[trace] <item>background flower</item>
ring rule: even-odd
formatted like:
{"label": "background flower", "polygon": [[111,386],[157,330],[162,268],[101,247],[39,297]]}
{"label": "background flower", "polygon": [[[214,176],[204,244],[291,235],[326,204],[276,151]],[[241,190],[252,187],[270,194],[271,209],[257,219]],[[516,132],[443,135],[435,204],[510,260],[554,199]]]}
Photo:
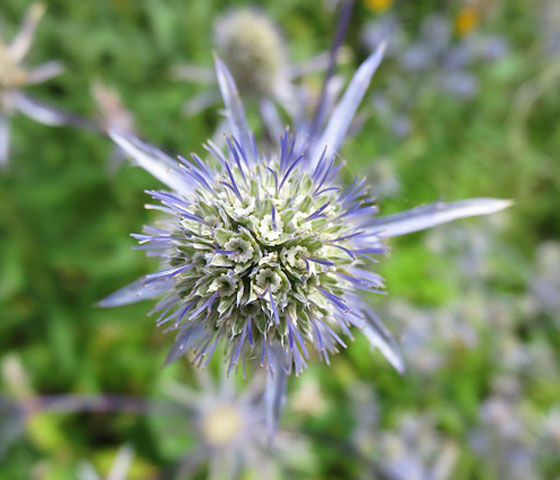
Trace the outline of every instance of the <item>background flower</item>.
{"label": "background flower", "polygon": [[36,2],[29,9],[18,33],[10,43],[5,43],[0,40],[0,167],[6,168],[8,160],[10,135],[9,117],[17,111],[35,120],[48,125],[59,125],[67,122],[66,118],[55,110],[29,97],[22,92],[22,88],[44,82],[63,72],[62,63],[55,61],[46,62],[32,69],[28,69],[22,64],[32,44],[38,24],[45,11],[45,5]]}

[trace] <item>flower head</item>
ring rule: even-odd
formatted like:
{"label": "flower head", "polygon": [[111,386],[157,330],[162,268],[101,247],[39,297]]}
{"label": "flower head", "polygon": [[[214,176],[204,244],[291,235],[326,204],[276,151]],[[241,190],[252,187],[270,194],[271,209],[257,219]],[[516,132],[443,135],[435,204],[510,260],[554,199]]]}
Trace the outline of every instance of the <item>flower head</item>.
{"label": "flower head", "polygon": [[188,351],[193,351],[196,364],[206,361],[220,344],[226,351],[230,370],[248,358],[271,372],[280,372],[276,380],[280,390],[284,375],[304,370],[313,349],[328,362],[330,355],[347,345],[343,336],[352,337],[352,328],[361,329],[373,346],[377,347],[399,371],[404,368],[396,344],[362,296],[362,292],[382,292],[383,280],[370,270],[375,258],[387,251],[386,238],[423,229],[461,217],[490,213],[505,208],[510,202],[493,199],[478,199],[447,204],[439,203],[388,217],[377,217],[377,208],[363,180],[357,179],[344,188],[338,177],[342,164],[335,158],[356,110],[382,57],[382,46],[359,68],[320,136],[305,142],[296,142],[296,134],[285,133],[278,151],[267,154],[260,152],[249,129],[233,78],[224,64],[217,58],[216,68],[233,136],[228,142],[227,152],[223,152],[211,142],[205,146],[212,160],[205,161],[194,153],[190,161],[180,157],[178,161],[134,138],[112,133],[113,139],[141,165],[173,190],[148,192],[159,204],[151,207],[168,213],[168,219],[157,227],[147,227],[144,234],[135,235],[144,249],[162,259],[162,269],[107,297],[100,305],[111,306],[162,296],[154,311],[160,312],[157,322],[178,333],[168,358],[169,362]]}
{"label": "flower head", "polygon": [[255,9],[240,9],[234,10],[218,19],[214,27],[214,43],[218,53],[224,60],[239,86],[241,93],[260,96],[273,96],[275,87],[286,73],[287,65],[287,57],[285,45],[277,28],[269,18]]}
{"label": "flower head", "polygon": [[23,62],[31,46],[37,26],[45,10],[44,4],[36,3],[30,7],[19,32],[11,43],[5,43],[0,38],[0,168],[7,166],[9,147],[9,123],[8,118],[15,112],[19,112],[41,123],[52,125],[59,125],[66,120],[61,114],[22,93],[22,88],[44,82],[61,73],[63,68],[59,62],[53,61],[48,62],[31,69],[27,69]]}
{"label": "flower head", "polygon": [[180,463],[181,467],[177,473],[180,478],[195,478],[204,464],[208,464],[208,469],[214,473],[214,478],[243,478],[254,475],[258,478],[279,478],[277,470],[293,465],[294,458],[306,453],[308,449],[308,445],[303,436],[294,432],[278,431],[272,452],[267,424],[266,405],[262,398],[266,395],[262,376],[256,376],[240,391],[231,377],[226,377],[221,371],[216,377],[207,370],[197,370],[198,388],[172,382],[166,382],[164,389],[167,395],[180,409],[176,410],[179,415],[169,416],[167,423],[156,410],[153,416],[155,428],[159,428],[166,437],[176,434],[178,429],[181,436],[192,435],[197,439],[196,447],[186,453]]}
{"label": "flower head", "polygon": [[[272,19],[259,9],[242,7],[233,9],[218,18],[213,26],[213,43],[215,51],[225,62],[242,94],[255,101],[263,118],[265,127],[274,141],[281,137],[283,127],[279,108],[297,122],[297,118],[305,107],[305,97],[308,92],[297,80],[301,80],[307,75],[327,69],[330,61],[329,52],[323,52],[313,57],[297,62],[290,62],[288,45],[281,31]],[[217,104],[220,100],[219,93],[211,87],[217,80],[213,70],[199,65],[184,63],[176,65],[172,68],[172,76],[178,80],[206,84],[209,88],[188,100],[183,109],[188,116],[193,116],[201,111]],[[340,61],[345,61],[348,56],[342,53],[338,55]],[[224,130],[222,124],[218,129],[220,133]]]}

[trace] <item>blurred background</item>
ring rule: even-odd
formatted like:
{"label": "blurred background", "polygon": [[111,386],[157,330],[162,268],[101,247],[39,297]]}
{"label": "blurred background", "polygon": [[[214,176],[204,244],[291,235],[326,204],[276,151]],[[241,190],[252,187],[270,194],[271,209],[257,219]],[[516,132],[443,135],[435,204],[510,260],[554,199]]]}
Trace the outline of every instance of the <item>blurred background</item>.
{"label": "blurred background", "polygon": [[[407,480],[484,479],[560,479],[560,3],[556,0],[425,0],[419,1],[357,0],[337,75],[347,82],[355,68],[384,37],[389,43],[387,54],[360,109],[360,125],[341,153],[352,173],[367,176],[384,214],[435,201],[487,196],[515,199],[515,206],[499,215],[463,221],[393,241],[390,255],[378,265],[390,295],[372,297],[373,304],[402,346],[409,370],[401,376],[360,336],[328,366],[317,361],[298,379],[292,377],[278,441],[269,455],[264,450],[247,456],[240,478],[262,478],[263,469],[280,478],[345,478]],[[108,139],[71,127],[49,127],[15,114],[9,167],[0,176],[0,479],[110,479],[208,478],[219,441],[200,421],[202,407],[212,401],[190,399],[213,374],[198,376],[185,358],[163,368],[163,361],[173,338],[156,327],[149,302],[105,311],[95,307],[95,302],[155,267],[152,260],[131,249],[136,242],[128,235],[155,217],[144,209],[145,189],[160,187],[156,180],[126,160],[119,163]],[[58,58],[66,66],[65,73],[28,91],[45,102],[102,122],[121,120],[150,142],[184,154],[198,152],[220,123],[220,104],[210,107],[213,84],[183,81],[177,77],[205,77],[218,38],[219,20],[234,7],[254,4],[213,0],[102,0],[94,2],[50,0],[28,60],[31,65]],[[265,0],[256,5],[278,27],[286,47],[286,62],[296,66],[330,49],[339,11],[335,0]],[[12,39],[29,4],[28,0],[2,0],[0,38]],[[320,89],[323,72],[312,71],[296,80],[312,92]],[[257,107],[249,101],[251,124],[259,131]],[[253,451],[248,439],[240,447]]]}

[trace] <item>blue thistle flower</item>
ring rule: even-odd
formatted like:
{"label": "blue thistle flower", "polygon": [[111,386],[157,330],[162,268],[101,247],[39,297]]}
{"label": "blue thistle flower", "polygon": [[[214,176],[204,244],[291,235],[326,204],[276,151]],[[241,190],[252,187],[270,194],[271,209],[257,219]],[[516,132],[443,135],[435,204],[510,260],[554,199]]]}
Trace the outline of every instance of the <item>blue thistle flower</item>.
{"label": "blue thistle flower", "polygon": [[114,306],[161,297],[153,312],[158,312],[157,323],[177,333],[167,361],[192,351],[195,364],[204,365],[218,347],[225,349],[229,372],[248,359],[271,373],[280,372],[270,381],[271,396],[280,402],[287,374],[301,374],[314,351],[328,363],[330,356],[346,346],[345,336],[352,338],[352,329],[360,329],[372,344],[379,349],[397,370],[403,371],[404,365],[396,343],[360,294],[364,292],[383,293],[383,279],[370,268],[375,259],[387,252],[387,238],[420,230],[463,217],[493,213],[510,205],[509,201],[484,198],[448,203],[440,202],[395,215],[380,217],[374,201],[369,195],[364,180],[357,179],[345,188],[338,179],[342,164],[335,158],[354,115],[383,56],[383,45],[360,66],[320,135],[299,141],[296,133],[284,133],[278,151],[267,154],[260,152],[248,126],[233,78],[222,61],[216,58],[216,70],[232,134],[224,153],[211,141],[204,146],[211,159],[206,161],[194,153],[189,161],[181,157],[177,160],[133,137],[112,132],[112,139],[141,166],[169,187],[172,191],[149,191],[149,195],[158,203],[148,206],[169,214],[162,226],[146,228],[143,234],[135,235],[143,249],[161,258],[163,267],[101,301],[101,306]]}

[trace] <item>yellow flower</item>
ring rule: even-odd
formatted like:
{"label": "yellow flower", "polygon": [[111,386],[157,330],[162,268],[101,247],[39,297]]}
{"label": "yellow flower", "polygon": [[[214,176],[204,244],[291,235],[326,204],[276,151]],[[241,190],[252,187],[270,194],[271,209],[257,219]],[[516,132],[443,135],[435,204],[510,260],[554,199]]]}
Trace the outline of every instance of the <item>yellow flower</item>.
{"label": "yellow flower", "polygon": [[378,12],[383,12],[387,10],[392,6],[393,2],[393,0],[365,0],[365,3],[368,8],[373,11]]}
{"label": "yellow flower", "polygon": [[459,36],[464,36],[468,34],[477,27],[478,19],[478,13],[475,7],[469,6],[464,6],[460,11],[456,18],[455,23],[455,27],[456,31]]}

